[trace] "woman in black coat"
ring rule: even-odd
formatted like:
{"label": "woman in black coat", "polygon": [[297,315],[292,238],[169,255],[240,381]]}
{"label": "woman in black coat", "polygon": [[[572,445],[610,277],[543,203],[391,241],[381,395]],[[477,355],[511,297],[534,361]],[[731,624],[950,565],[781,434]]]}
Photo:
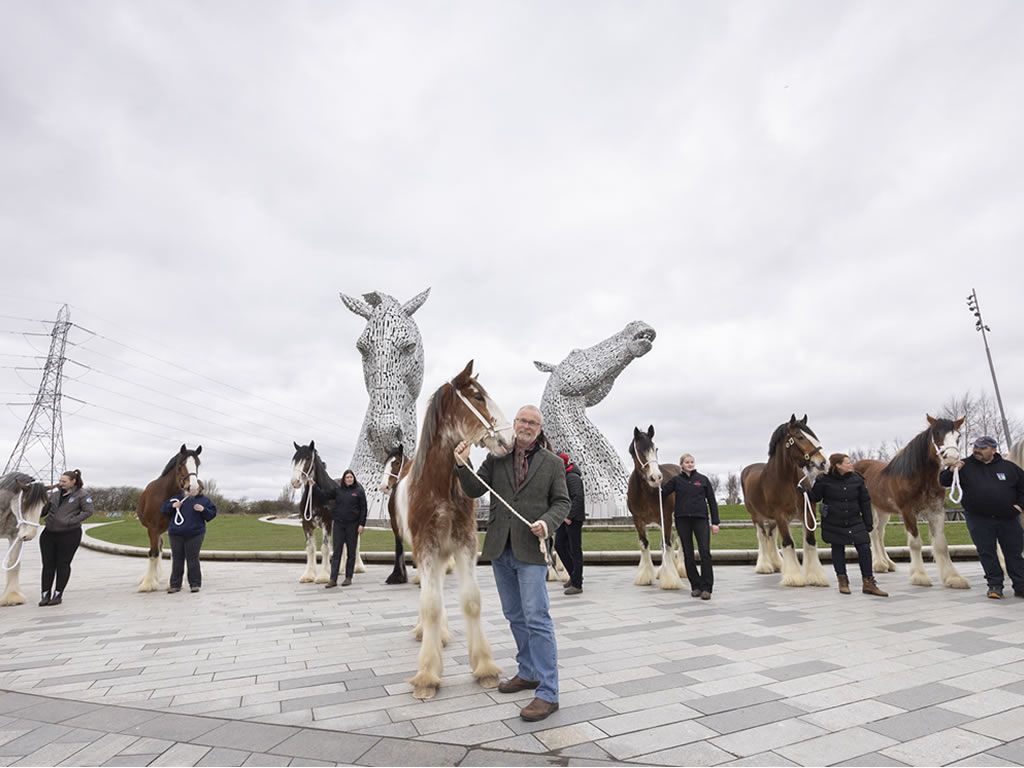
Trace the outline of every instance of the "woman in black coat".
{"label": "woman in black coat", "polygon": [[853,468],[853,463],[849,456],[837,453],[829,456],[829,471],[818,476],[808,495],[812,502],[822,502],[821,513],[821,526],[822,538],[831,545],[832,558],[841,594],[850,594],[845,557],[845,546],[852,545],[856,549],[863,582],[862,593],[880,596],[889,596],[879,589],[873,576],[869,534],[873,527],[873,516],[870,498],[863,479]]}
{"label": "woman in black coat", "polygon": [[368,508],[364,490],[357,480],[352,470],[346,470],[340,484],[334,493],[333,502],[331,507],[333,543],[330,580],[325,588],[337,587],[342,549],[344,546],[346,553],[345,577],[341,586],[351,585],[355,567],[359,537],[363,532],[367,520]]}

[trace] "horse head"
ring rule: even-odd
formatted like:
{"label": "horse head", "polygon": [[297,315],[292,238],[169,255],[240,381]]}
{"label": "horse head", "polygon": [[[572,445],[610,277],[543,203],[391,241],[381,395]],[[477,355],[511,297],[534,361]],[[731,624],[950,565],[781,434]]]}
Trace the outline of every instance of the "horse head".
{"label": "horse head", "polygon": [[620,332],[589,348],[572,350],[566,358],[556,366],[546,363],[534,361],[539,371],[552,373],[552,383],[556,383],[558,394],[565,398],[581,399],[585,407],[591,407],[601,402],[610,391],[616,378],[633,360],[646,354],[651,350],[656,334],[653,328],[639,320],[630,323]]}
{"label": "horse head", "polygon": [[43,509],[49,502],[46,488],[42,482],[34,482],[27,476],[15,476],[14,493],[10,501],[11,510],[18,524],[16,538],[24,542],[31,541],[37,534]]}
{"label": "horse head", "polygon": [[369,396],[369,405],[365,424],[367,441],[376,460],[383,464],[390,453],[403,444],[414,445],[416,439],[415,404],[422,388],[424,357],[422,342],[418,328],[411,316],[425,303],[429,293],[429,288],[402,305],[388,294],[378,292],[366,293],[361,299],[339,294],[342,301],[348,309],[367,320],[367,324],[355,344],[362,358],[365,385]]}
{"label": "horse head", "polygon": [[633,458],[635,470],[651,488],[660,489],[663,478],[658,459],[658,451],[653,439],[655,432],[654,426],[650,425],[645,433],[635,426],[634,431],[634,436],[629,448],[629,452]]}
{"label": "horse head", "polygon": [[514,439],[512,426],[498,406],[472,373],[474,361],[470,360],[463,370],[450,381],[451,390],[457,398],[456,407],[458,423],[457,429],[462,440],[485,448],[494,455],[500,457],[505,455],[513,449]]}
{"label": "horse head", "polygon": [[394,489],[401,477],[403,469],[407,462],[404,452],[404,448],[401,444],[390,454],[385,462],[384,471],[384,477],[379,490],[386,493]]}
{"label": "horse head", "polygon": [[946,419],[937,419],[926,414],[933,448],[938,459],[944,467],[953,467],[961,460],[961,451],[960,447],[961,431],[965,418],[964,416],[954,421]]}
{"label": "horse head", "polygon": [[198,474],[198,468],[201,463],[199,457],[202,450],[201,444],[194,450],[187,449],[186,444],[182,444],[178,453],[172,461],[175,467],[177,487],[191,495],[200,495],[201,489]]}
{"label": "horse head", "polygon": [[789,422],[781,425],[773,435],[769,448],[769,457],[780,451],[791,461],[797,465],[812,481],[827,468],[827,461],[823,453],[822,447],[814,432],[807,425],[807,414],[798,420],[793,413]]}
{"label": "horse head", "polygon": [[292,458],[292,468],[291,487],[297,489],[315,478],[316,460],[318,456],[315,447],[315,441],[311,440],[309,446],[301,446],[293,441],[295,452]]}

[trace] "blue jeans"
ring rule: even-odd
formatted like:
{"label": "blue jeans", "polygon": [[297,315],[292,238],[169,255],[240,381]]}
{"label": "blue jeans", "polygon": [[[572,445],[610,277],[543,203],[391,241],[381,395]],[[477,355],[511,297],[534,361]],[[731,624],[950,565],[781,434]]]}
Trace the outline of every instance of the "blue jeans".
{"label": "blue jeans", "polygon": [[554,627],[549,611],[549,599],[546,581],[547,566],[523,563],[515,557],[509,545],[492,563],[496,585],[504,615],[508,621],[517,646],[518,676],[526,680],[540,681],[535,696],[551,703],[558,703],[557,650]]}

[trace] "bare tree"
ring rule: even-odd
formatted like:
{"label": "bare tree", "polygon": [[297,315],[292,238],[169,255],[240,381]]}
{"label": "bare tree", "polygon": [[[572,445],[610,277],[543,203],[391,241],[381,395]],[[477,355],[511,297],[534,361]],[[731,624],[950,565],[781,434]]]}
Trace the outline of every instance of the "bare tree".
{"label": "bare tree", "polygon": [[[937,415],[943,418],[954,419],[964,418],[964,425],[962,431],[968,441],[968,445],[975,439],[983,435],[991,435],[1001,442],[1004,438],[1001,417],[997,402],[994,397],[986,392],[975,394],[969,390],[963,393],[951,396],[943,405]],[[1008,416],[1007,420],[1012,434],[1019,435],[1024,431],[1024,420]]]}
{"label": "bare tree", "polygon": [[740,501],[740,487],[739,474],[731,472],[727,475],[726,488],[726,504],[738,504]]}
{"label": "bare tree", "polygon": [[709,476],[709,479],[713,493],[717,497],[721,484],[721,476],[717,474],[713,474]]}
{"label": "bare tree", "polygon": [[858,447],[850,451],[848,455],[855,462],[866,459],[878,460],[886,463],[892,459],[899,450],[903,447],[903,441],[898,437],[887,441],[883,441],[876,446],[865,448]]}

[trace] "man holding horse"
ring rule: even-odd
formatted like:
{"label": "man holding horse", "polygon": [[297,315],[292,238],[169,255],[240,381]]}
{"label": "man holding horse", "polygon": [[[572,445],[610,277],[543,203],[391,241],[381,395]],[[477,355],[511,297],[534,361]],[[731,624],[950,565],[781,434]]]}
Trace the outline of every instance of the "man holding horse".
{"label": "man holding horse", "polygon": [[[978,553],[988,586],[987,597],[998,600],[1003,597],[1004,572],[998,560],[997,544],[1002,548],[1008,573],[1016,597],[1024,597],[1024,535],[1018,517],[1024,510],[1024,470],[997,453],[998,443],[992,436],[983,436],[974,441],[973,455],[956,466],[963,492],[962,502],[967,527]],[[939,481],[942,486],[949,487],[953,485],[954,469],[946,468],[940,474]]]}
{"label": "man holding horse", "polygon": [[[518,671],[515,676],[500,683],[499,692],[510,693],[536,689],[535,697],[520,713],[527,722],[543,720],[558,709],[557,648],[546,583],[547,569],[539,543],[562,524],[570,509],[563,460],[537,443],[542,431],[543,418],[538,408],[528,405],[520,408],[514,420],[515,449],[499,459],[489,454],[475,476],[469,465],[470,444],[462,442],[455,449],[456,472],[463,489],[468,496],[476,498],[488,493],[484,482],[494,489],[482,555],[491,561],[502,609],[516,642]],[[498,494],[514,508],[515,514],[497,499]],[[518,517],[530,522],[529,528]]]}

